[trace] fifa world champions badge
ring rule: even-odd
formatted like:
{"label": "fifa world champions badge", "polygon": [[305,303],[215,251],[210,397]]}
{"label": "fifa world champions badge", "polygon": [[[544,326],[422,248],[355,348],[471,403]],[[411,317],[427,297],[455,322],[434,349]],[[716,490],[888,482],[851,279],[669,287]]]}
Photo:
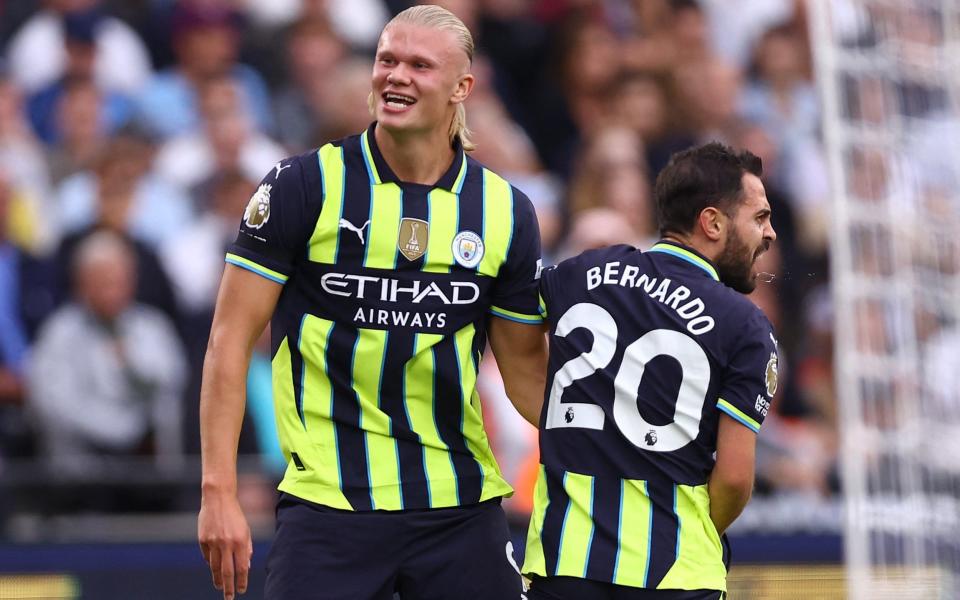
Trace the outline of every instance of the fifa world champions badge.
{"label": "fifa world champions badge", "polygon": [[429,231],[429,225],[427,221],[411,218],[403,218],[400,223],[398,238],[398,247],[401,253],[407,260],[412,261],[416,260],[423,256],[427,250]]}
{"label": "fifa world champions badge", "polygon": [[456,235],[453,241],[452,248],[453,255],[456,262],[463,267],[468,268],[475,268],[482,260],[484,253],[484,244],[482,239],[479,235],[472,231],[462,231]]}

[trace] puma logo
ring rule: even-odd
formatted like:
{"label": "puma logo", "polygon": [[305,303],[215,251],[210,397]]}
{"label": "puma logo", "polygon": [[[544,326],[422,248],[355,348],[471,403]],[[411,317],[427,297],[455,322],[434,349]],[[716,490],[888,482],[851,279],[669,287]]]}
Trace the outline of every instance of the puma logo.
{"label": "puma logo", "polygon": [[347,229],[356,233],[361,242],[362,245],[365,245],[365,239],[364,241],[363,231],[369,224],[371,220],[367,220],[362,226],[358,228],[346,219],[341,218],[339,222],[339,227]]}
{"label": "puma logo", "polygon": [[291,167],[293,165],[282,165],[282,162],[278,162],[274,167],[275,171],[276,169],[275,179],[278,179],[280,174],[283,170]]}

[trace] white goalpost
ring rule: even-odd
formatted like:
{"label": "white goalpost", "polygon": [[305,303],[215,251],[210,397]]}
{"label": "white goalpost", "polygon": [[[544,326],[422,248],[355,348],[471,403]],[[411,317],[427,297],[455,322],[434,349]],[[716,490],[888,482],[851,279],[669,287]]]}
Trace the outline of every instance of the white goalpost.
{"label": "white goalpost", "polygon": [[960,0],[810,0],[811,39],[822,102],[824,141],[831,179],[831,275],[835,321],[835,364],[841,440],[840,459],[845,508],[845,557],[849,596],[852,600],[888,598],[960,599]]}

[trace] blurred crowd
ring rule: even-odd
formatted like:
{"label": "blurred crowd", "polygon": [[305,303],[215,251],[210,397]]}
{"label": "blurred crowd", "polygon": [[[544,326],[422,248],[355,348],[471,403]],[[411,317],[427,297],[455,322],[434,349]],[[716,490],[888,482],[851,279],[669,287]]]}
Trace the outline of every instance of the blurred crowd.
{"label": "blurred crowd", "polygon": [[[390,16],[410,5],[404,0],[0,0],[0,464],[26,460],[53,466],[56,477],[88,477],[113,461],[139,457],[160,469],[174,469],[199,452],[197,411],[201,364],[224,255],[257,182],[282,158],[362,130],[370,121],[366,102],[377,35]],[[437,0],[463,19],[477,39],[476,87],[466,107],[478,147],[473,156],[512,181],[533,200],[540,222],[546,264],[596,246],[625,242],[643,248],[657,239],[651,196],[652,181],[673,152],[710,139],[749,149],[760,156],[779,241],[763,259],[767,278],[751,296],[775,324],[781,347],[778,397],[761,433],[758,492],[828,495],[836,492],[837,409],[833,379],[833,321],[827,269],[829,181],[820,122],[820,99],[813,81],[808,8],[803,0]],[[483,363],[480,387],[492,436],[505,471],[520,490],[513,507],[523,512],[536,464],[536,434],[508,406],[491,357]],[[277,475],[276,437],[270,408],[269,347],[257,348],[248,380],[249,403],[240,452],[263,455],[265,471]],[[851,187],[866,199],[903,183],[890,173],[883,154],[866,147],[851,157]],[[851,116],[868,120],[891,110],[882,81],[849,80]],[[945,94],[908,89],[914,112],[943,110]]]}

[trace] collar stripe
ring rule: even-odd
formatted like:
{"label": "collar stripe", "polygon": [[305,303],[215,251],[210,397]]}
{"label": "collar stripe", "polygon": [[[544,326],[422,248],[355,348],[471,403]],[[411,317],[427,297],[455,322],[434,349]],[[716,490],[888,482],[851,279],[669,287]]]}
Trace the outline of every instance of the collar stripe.
{"label": "collar stripe", "polygon": [[716,281],[720,281],[717,271],[709,262],[697,255],[687,250],[672,245],[661,243],[657,243],[648,251],[664,253],[679,258],[696,266],[707,272]]}
{"label": "collar stripe", "polygon": [[466,178],[467,162],[465,153],[461,152],[459,154],[461,161],[461,165],[457,176],[453,184],[452,189],[453,193],[459,195],[463,187]]}
{"label": "collar stripe", "polygon": [[[376,123],[374,123],[360,134],[360,151],[372,186],[384,183],[403,184],[387,163],[377,145],[376,137],[373,137]],[[454,148],[454,158],[450,165],[437,182],[428,187],[436,189],[442,189],[457,195],[461,193],[469,170],[467,156],[458,142]]]}
{"label": "collar stripe", "polygon": [[361,137],[362,143],[363,156],[370,180],[371,185],[381,184],[382,182],[375,164],[368,139],[369,129],[364,131]]}

